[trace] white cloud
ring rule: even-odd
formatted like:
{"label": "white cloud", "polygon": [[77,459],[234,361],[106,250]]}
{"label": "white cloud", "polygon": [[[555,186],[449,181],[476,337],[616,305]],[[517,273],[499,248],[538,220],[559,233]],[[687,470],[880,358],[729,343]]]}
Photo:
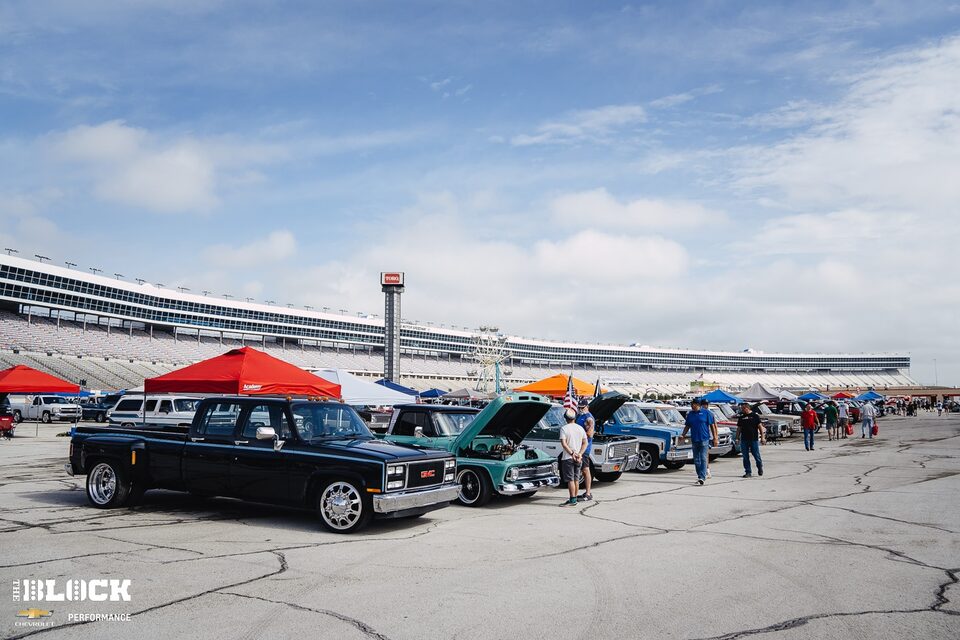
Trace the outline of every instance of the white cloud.
{"label": "white cloud", "polygon": [[714,84],[708,86],[702,87],[686,92],[668,95],[654,100],[649,103],[652,108],[664,109],[668,108],[689,102],[699,97],[720,92],[723,89],[718,85]]}
{"label": "white cloud", "polygon": [[567,227],[581,227],[588,225],[610,228],[663,230],[677,228],[687,228],[714,223],[725,219],[725,215],[693,202],[643,198],[622,202],[618,200],[602,187],[594,190],[565,194],[554,199],[551,204],[551,210],[556,221]]}
{"label": "white cloud", "polygon": [[297,251],[297,243],[294,234],[287,230],[278,230],[269,234],[266,238],[239,246],[231,246],[222,244],[209,247],[205,253],[206,260],[211,264],[218,267],[232,269],[271,264],[283,261],[295,255]]}
{"label": "white cloud", "polygon": [[573,111],[560,120],[546,122],[540,125],[533,133],[517,135],[511,138],[511,144],[515,146],[526,146],[542,144],[570,144],[586,141],[603,142],[615,133],[646,122],[646,112],[641,105],[631,104],[605,106],[587,110]]}

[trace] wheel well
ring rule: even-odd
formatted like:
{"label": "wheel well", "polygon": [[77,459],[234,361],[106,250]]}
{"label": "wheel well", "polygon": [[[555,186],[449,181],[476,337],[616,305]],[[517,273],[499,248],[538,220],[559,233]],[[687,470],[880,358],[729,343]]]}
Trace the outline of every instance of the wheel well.
{"label": "wheel well", "polygon": [[467,464],[462,466],[458,465],[457,470],[457,476],[459,476],[460,472],[467,470],[473,471],[479,475],[483,475],[487,480],[493,483],[489,470],[481,466],[471,465]]}
{"label": "wheel well", "polygon": [[355,483],[357,487],[361,492],[365,492],[366,487],[366,483],[361,475],[351,472],[319,472],[310,477],[304,497],[306,507],[313,508],[318,500],[320,491],[329,483],[336,480],[347,480]]}

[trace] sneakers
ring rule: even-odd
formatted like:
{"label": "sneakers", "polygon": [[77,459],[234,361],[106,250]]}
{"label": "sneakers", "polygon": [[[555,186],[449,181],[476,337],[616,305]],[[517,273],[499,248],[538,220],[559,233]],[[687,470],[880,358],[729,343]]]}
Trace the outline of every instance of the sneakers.
{"label": "sneakers", "polygon": [[706,479],[711,479],[712,477],[711,473],[709,469],[708,467],[706,475]]}
{"label": "sneakers", "polygon": [[758,469],[758,474],[759,476],[763,476],[763,471],[762,469]]}
{"label": "sneakers", "polygon": [[589,494],[585,493],[581,495],[580,494],[579,499],[582,500],[586,501],[590,501],[593,499],[592,494]]}
{"label": "sneakers", "polygon": [[561,503],[559,506],[563,507],[572,506],[576,506],[577,504],[577,498],[571,498]]}
{"label": "sneakers", "polygon": [[752,474],[750,473],[744,473],[742,477],[743,478],[748,478],[752,477]]}
{"label": "sneakers", "polygon": [[698,479],[697,482],[698,485],[704,485],[704,479]]}

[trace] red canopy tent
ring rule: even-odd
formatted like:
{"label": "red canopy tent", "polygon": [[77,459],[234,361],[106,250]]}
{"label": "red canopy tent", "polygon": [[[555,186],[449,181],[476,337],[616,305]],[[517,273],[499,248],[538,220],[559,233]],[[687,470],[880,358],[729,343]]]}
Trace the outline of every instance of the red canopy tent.
{"label": "red canopy tent", "polygon": [[0,372],[0,394],[17,393],[29,394],[44,393],[79,393],[80,387],[77,385],[24,365],[17,365]]}
{"label": "red canopy tent", "polygon": [[145,381],[144,393],[200,393],[221,394],[322,396],[337,398],[341,395],[340,385],[328,381],[284,361],[250,347],[243,347]]}
{"label": "red canopy tent", "polygon": [[846,392],[841,391],[837,393],[832,396],[833,399],[849,399],[854,397],[854,395]]}

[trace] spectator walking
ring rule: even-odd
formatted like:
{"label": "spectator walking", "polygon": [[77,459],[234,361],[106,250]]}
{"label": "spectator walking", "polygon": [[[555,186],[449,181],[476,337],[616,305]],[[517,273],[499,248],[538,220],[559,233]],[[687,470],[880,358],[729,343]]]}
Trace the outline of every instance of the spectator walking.
{"label": "spectator walking", "polygon": [[835,402],[831,401],[826,406],[824,410],[825,421],[828,434],[828,440],[838,439],[840,438],[838,426],[839,420],[839,413],[838,408]]}
{"label": "spectator walking", "polygon": [[[705,398],[701,399],[701,405],[700,410],[706,413],[709,423],[712,442],[718,442],[718,436],[717,425],[715,416],[710,407],[710,401]],[[711,479],[712,477],[709,464],[710,463],[709,450],[706,461],[706,479]]]}
{"label": "spectator walking", "polygon": [[873,438],[873,428],[876,423],[877,417],[877,411],[875,407],[872,403],[866,402],[861,409],[861,424],[862,438]]}
{"label": "spectator walking", "polygon": [[[706,479],[708,451],[710,444],[711,432],[707,412],[702,411],[699,399],[691,402],[691,410],[686,414],[685,425],[681,438],[686,437],[689,432],[693,450],[694,461],[697,477],[697,484],[703,485]],[[714,441],[714,446],[718,445]]]}
{"label": "spectator walking", "polygon": [[593,437],[595,433],[595,420],[589,409],[589,401],[585,398],[581,398],[578,404],[579,410],[579,414],[576,419],[576,423],[584,430],[587,440],[587,444],[582,461],[580,471],[583,475],[585,484],[585,493],[579,497],[588,502],[593,499],[592,492],[592,477],[589,466],[589,458],[591,454]]}
{"label": "spectator walking", "polygon": [[838,425],[841,436],[844,440],[848,437],[847,430],[847,426],[850,420],[849,404],[845,401],[840,401],[838,409]]}
{"label": "spectator walking", "polygon": [[804,442],[805,450],[810,451],[814,450],[814,433],[819,424],[819,419],[811,404],[807,402],[801,415],[801,425],[804,436]]}
{"label": "spectator walking", "polygon": [[938,401],[936,404],[936,408],[938,416],[939,417],[943,416],[942,415],[943,407],[942,401]]}
{"label": "spectator walking", "polygon": [[570,498],[559,506],[577,506],[577,490],[579,475],[579,470],[583,461],[583,455],[587,445],[587,436],[582,427],[575,422],[577,415],[572,409],[567,409],[564,414],[566,423],[560,429],[560,440],[563,451],[561,455],[561,477],[567,484]]}
{"label": "spectator walking", "polygon": [[754,458],[759,476],[763,476],[763,465],[760,453],[760,443],[765,441],[764,436],[764,430],[759,415],[753,412],[752,408],[749,404],[744,403],[741,414],[738,418],[735,438],[740,444],[740,448],[743,460],[744,472],[743,478],[752,477],[750,454]]}

